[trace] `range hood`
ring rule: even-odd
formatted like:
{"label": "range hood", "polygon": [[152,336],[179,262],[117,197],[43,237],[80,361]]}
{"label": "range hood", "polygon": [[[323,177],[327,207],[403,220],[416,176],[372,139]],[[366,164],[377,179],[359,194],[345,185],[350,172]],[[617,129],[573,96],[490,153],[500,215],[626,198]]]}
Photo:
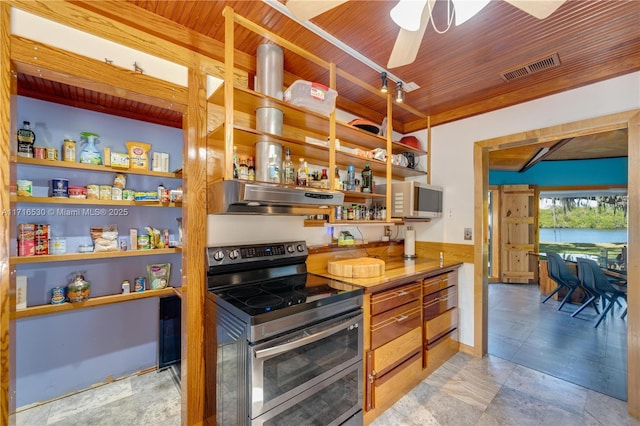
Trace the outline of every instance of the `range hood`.
{"label": "range hood", "polygon": [[345,195],[339,191],[326,189],[293,187],[286,185],[229,180],[221,180],[210,185],[208,190],[209,214],[277,214],[286,215],[328,214],[328,207],[343,205]]}

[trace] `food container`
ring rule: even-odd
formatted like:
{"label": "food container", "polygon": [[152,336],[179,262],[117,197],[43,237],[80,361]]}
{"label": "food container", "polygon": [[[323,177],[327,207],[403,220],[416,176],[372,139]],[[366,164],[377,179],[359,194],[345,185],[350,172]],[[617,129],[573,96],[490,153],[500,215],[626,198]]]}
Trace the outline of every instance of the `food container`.
{"label": "food container", "polygon": [[35,238],[36,229],[36,225],[34,224],[24,223],[26,224],[18,224],[18,240],[34,240]]}
{"label": "food container", "polygon": [[120,188],[116,187],[112,187],[111,192],[111,199],[114,200],[122,200],[123,198],[123,190]]}
{"label": "food container", "polygon": [[66,252],[66,238],[59,237],[55,237],[50,240],[50,253],[53,254],[65,254]]}
{"label": "food container", "polygon": [[30,180],[17,180],[17,195],[21,197],[31,197],[32,195],[32,181]]}
{"label": "food container", "polygon": [[45,158],[48,160],[57,160],[58,158],[58,152],[56,148],[48,147],[46,147],[45,150]]}
{"label": "food container", "polygon": [[335,103],[337,96],[337,92],[333,89],[318,83],[301,80],[297,80],[284,92],[284,101],[310,110],[326,116],[330,115],[335,110]]}
{"label": "food container", "polygon": [[141,250],[151,249],[151,245],[149,235],[138,235],[137,238],[137,249],[143,249]]}
{"label": "food container", "polygon": [[50,196],[53,197],[64,198],[68,198],[69,194],[68,191],[69,183],[68,179],[62,178],[54,178],[50,180]]}
{"label": "food container", "polygon": [[134,281],[134,292],[141,292],[146,290],[146,278],[144,277],[136,277]]}
{"label": "food container", "polygon": [[63,287],[55,287],[51,289],[51,296],[50,303],[53,304],[61,304],[65,302],[66,301],[65,290]]}
{"label": "food container", "polygon": [[87,189],[84,187],[70,187],[68,188],[69,194],[69,198],[79,199],[83,199],[87,198]]}
{"label": "food container", "polygon": [[48,255],[49,253],[49,240],[47,239],[36,239],[35,242],[34,254],[38,256],[41,255]]}
{"label": "food container", "polygon": [[62,147],[62,156],[63,161],[76,162],[76,141],[72,139],[64,139]]}
{"label": "food container", "polygon": [[100,185],[99,188],[99,199],[102,200],[111,200],[112,198],[112,186],[106,185]]}
{"label": "food container", "polygon": [[33,153],[34,157],[32,158],[40,159],[44,159],[46,158],[45,149],[44,147],[38,146],[34,146],[33,149]]}
{"label": "food container", "polygon": [[122,196],[123,200],[131,201],[135,200],[135,191],[134,191],[130,189],[124,189],[122,192]]}
{"label": "food container", "polygon": [[81,253],[92,253],[93,251],[93,245],[88,245],[84,244],[86,245],[79,245],[78,248],[78,252]]}
{"label": "food container", "polygon": [[49,239],[50,225],[46,224],[36,224],[35,226],[34,224],[35,235],[35,239]]}
{"label": "food container", "polygon": [[89,199],[99,199],[100,197],[100,185],[90,184],[86,186],[86,198]]}
{"label": "food container", "polygon": [[90,286],[89,282],[85,280],[83,275],[79,274],[74,277],[72,282],[67,286],[67,297],[69,302],[73,303],[82,302],[88,299],[90,294]]}
{"label": "food container", "polygon": [[35,239],[24,239],[18,241],[18,255],[21,256],[34,256],[35,254]]}

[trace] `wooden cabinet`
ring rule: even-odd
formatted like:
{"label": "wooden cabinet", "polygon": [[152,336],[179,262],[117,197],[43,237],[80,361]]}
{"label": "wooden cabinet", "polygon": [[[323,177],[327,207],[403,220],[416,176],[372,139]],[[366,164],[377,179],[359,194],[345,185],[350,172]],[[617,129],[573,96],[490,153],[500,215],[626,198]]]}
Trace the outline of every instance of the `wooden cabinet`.
{"label": "wooden cabinet", "polygon": [[424,346],[423,367],[430,372],[436,369],[450,357],[458,351],[457,333],[458,317],[457,301],[458,279],[457,270],[426,279],[423,283],[423,342]]}
{"label": "wooden cabinet", "polygon": [[420,297],[422,283],[418,281],[378,293],[372,294],[370,298],[370,347],[366,354],[366,365],[365,406],[366,410],[379,409],[384,410],[415,385],[415,378],[419,377],[422,363],[421,358],[422,338]]}

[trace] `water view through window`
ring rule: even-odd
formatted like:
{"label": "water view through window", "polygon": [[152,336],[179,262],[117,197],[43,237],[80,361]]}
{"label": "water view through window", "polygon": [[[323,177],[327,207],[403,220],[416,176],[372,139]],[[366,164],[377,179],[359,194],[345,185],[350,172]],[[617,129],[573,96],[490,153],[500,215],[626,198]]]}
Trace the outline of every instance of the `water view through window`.
{"label": "water view through window", "polygon": [[556,252],[568,260],[574,260],[578,257],[588,257],[598,261],[602,267],[620,270],[626,269],[627,222],[627,195],[625,190],[565,192],[541,192],[539,208],[539,237],[540,253]]}

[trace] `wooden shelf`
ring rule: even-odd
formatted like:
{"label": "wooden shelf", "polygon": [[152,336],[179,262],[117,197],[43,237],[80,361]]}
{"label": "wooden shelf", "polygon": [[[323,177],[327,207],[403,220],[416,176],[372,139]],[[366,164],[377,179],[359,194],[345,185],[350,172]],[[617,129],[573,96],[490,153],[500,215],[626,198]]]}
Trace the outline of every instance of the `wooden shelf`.
{"label": "wooden shelf", "polygon": [[180,253],[182,248],[171,248],[140,250],[117,251],[109,252],[85,253],[69,253],[57,255],[22,256],[10,256],[10,264],[31,264],[36,263],[59,262],[112,258],[117,258],[143,256],[160,255]]}
{"label": "wooden shelf", "polygon": [[170,296],[175,294],[174,288],[168,287],[169,288],[154,290],[148,290],[141,292],[134,292],[126,294],[119,294],[95,297],[90,297],[87,301],[74,303],[66,302],[62,304],[56,304],[40,305],[24,308],[26,309],[16,310],[15,317],[17,319],[54,314],[111,304],[127,302],[128,301],[156,297]]}
{"label": "wooden shelf", "polygon": [[[76,198],[56,197],[28,197],[10,196],[10,202],[27,203],[49,204],[86,205],[117,206],[144,207],[160,207],[175,208],[182,207],[182,203],[164,203],[156,200],[144,201],[118,200],[81,199]],[[99,216],[99,212],[95,214]]]}
{"label": "wooden shelf", "polygon": [[182,179],[182,173],[162,172],[158,172],[149,170],[111,167],[112,166],[97,165],[74,162],[30,158],[24,157],[17,157],[17,163],[30,165],[71,169],[104,172],[130,174],[134,174],[160,177]]}
{"label": "wooden shelf", "polygon": [[383,194],[372,193],[368,193],[352,191],[341,191],[344,193],[345,201],[350,200],[356,200],[379,199],[386,199],[386,196]]}

